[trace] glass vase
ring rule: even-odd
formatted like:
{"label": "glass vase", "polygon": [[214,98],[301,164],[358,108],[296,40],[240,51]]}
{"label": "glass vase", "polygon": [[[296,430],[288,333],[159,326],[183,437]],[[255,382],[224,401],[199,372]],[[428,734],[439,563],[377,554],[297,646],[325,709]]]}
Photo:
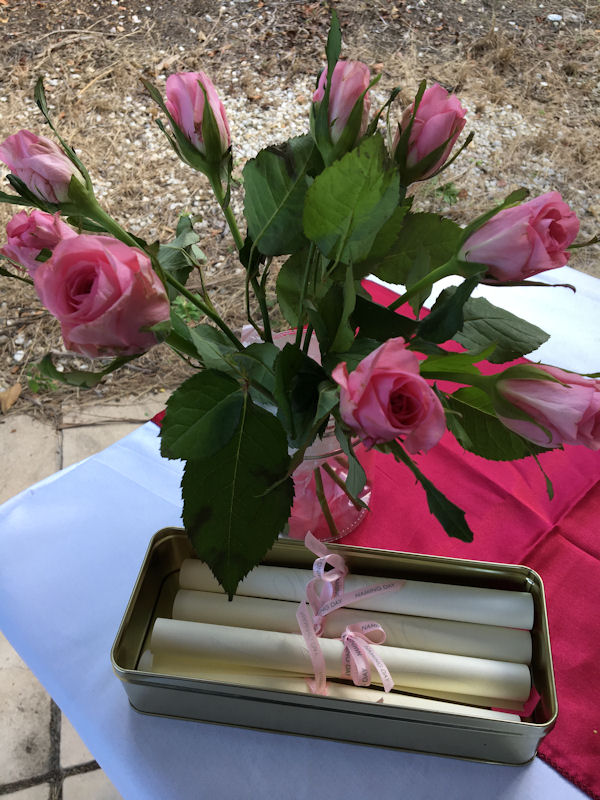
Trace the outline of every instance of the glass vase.
{"label": "glass vase", "polygon": [[371,486],[369,474],[371,455],[360,442],[356,443],[354,451],[367,476],[366,484],[358,497],[362,503],[355,503],[343,489],[348,477],[348,459],[341,449],[335,435],[331,432],[316,440],[307,450],[302,462],[293,473],[295,495],[286,534],[288,538],[303,539],[309,530],[318,539],[326,542],[338,540],[355,530],[369,512],[367,506],[371,498]]}

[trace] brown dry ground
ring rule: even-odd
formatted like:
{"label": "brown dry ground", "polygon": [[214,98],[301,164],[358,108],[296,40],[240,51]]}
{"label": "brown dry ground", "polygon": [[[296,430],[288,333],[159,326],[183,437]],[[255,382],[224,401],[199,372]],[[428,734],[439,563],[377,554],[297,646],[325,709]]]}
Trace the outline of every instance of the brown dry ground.
{"label": "brown dry ground", "polygon": [[[273,76],[284,86],[301,75],[316,75],[322,65],[329,18],[329,3],[282,0],[179,0],[175,2],[145,0],[0,0],[0,140],[26,125],[41,133],[41,118],[23,121],[23,109],[30,107],[36,78],[45,74],[47,92],[65,138],[80,151],[92,176],[99,181],[106,206],[119,220],[146,235],[166,240],[172,236],[180,209],[171,208],[163,161],[150,158],[138,141],[136,129],[153,123],[155,113],[138,79],[142,74],[162,86],[168,72],[201,69],[210,74],[224,99],[242,97],[259,118],[275,111],[260,84]],[[556,189],[575,208],[582,222],[582,238],[589,238],[600,226],[599,164],[600,104],[600,3],[570,0],[564,2],[464,0],[340,0],[335,3],[342,25],[345,57],[361,59],[382,75],[381,88],[403,87],[400,106],[409,101],[422,77],[454,88],[479,118],[509,105],[534,127],[524,123],[490,151],[483,169],[462,172],[466,185],[450,202],[448,213],[463,223],[514,188],[540,179],[536,163],[556,164],[555,172],[534,193]],[[62,352],[59,325],[40,308],[33,289],[0,277],[0,390],[20,382],[24,389],[11,411],[58,419],[62,400],[76,391],[47,384],[34,394],[26,380],[43,352]],[[178,174],[188,182],[190,193],[207,202],[200,245],[206,255],[208,288],[225,319],[235,328],[243,322],[242,288],[222,222],[209,204],[204,180],[181,167]],[[110,378],[101,388],[78,394],[82,402],[173,390],[189,370],[163,344]],[[598,247],[580,251],[571,266],[598,274]],[[0,207],[0,223],[4,224],[17,208]],[[418,190],[425,205],[429,202],[428,189]],[[562,20],[553,23],[547,16],[560,13]],[[18,350],[24,351],[21,362],[14,359]]]}

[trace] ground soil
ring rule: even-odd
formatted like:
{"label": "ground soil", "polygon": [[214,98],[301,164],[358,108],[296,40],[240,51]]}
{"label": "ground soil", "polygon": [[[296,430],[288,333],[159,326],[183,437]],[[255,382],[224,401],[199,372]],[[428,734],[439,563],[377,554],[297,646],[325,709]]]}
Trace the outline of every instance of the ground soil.
{"label": "ground soil", "polygon": [[[134,231],[165,241],[172,237],[179,213],[189,205],[202,209],[198,229],[206,259],[206,281],[217,307],[234,328],[244,322],[241,273],[233,258],[231,245],[201,177],[189,173],[159,141],[154,124],[156,113],[139,80],[141,74],[163,87],[168,72],[202,69],[210,74],[224,101],[243,109],[239,119],[254,119],[251,139],[266,118],[278,112],[279,96],[272,87],[293,87],[295,104],[302,114],[307,113],[311,85],[322,64],[331,3],[282,0],[179,0],[175,2],[148,0],[0,0],[0,140],[24,126],[46,134],[32,100],[36,78],[44,74],[49,100],[64,135],[81,153],[108,209]],[[465,222],[519,185],[531,186],[535,194],[557,189],[580,216],[583,240],[600,229],[600,169],[597,143],[600,131],[600,5],[593,0],[494,2],[487,0],[340,0],[334,4],[342,24],[345,57],[361,59],[382,76],[377,93],[401,86],[399,108],[410,101],[422,77],[455,90],[467,105],[477,139],[444,181],[418,189],[417,201]],[[59,420],[62,401],[75,392],[36,378],[35,361],[50,351],[61,365],[81,367],[82,360],[64,354],[58,324],[41,309],[33,289],[0,276],[0,391],[21,384],[21,395],[7,413],[23,412]],[[75,393],[81,402],[116,399],[172,390],[190,370],[161,344],[92,391]],[[598,247],[580,251],[571,266],[600,275]],[[17,209],[0,206],[0,223],[5,223]],[[271,141],[260,140],[253,152]],[[238,172],[245,159],[235,161]]]}

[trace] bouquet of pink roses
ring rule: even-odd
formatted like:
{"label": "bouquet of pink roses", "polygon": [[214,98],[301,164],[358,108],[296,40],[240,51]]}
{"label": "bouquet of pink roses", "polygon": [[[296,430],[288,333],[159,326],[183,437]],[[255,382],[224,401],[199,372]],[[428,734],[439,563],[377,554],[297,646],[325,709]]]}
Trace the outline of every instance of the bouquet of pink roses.
{"label": "bouquet of pink roses", "polygon": [[[173,242],[159,245],[134,236],[101,208],[85,165],[54,128],[40,81],[36,89],[37,104],[60,144],[25,130],[8,137],[0,146],[13,193],[0,193],[1,201],[34,208],[18,212],[7,225],[7,242],[0,250],[8,264],[0,273],[33,282],[41,301],[60,322],[66,347],[85,356],[108,359],[102,371],[58,373],[47,356],[41,366],[52,377],[89,388],[115,369],[162,341],[198,368],[171,396],[161,434],[163,456],[186,461],[182,485],[184,523],[195,549],[230,595],[285,527],[294,497],[293,473],[314,441],[332,426],[349,468],[339,488],[358,505],[366,477],[354,451],[357,440],[404,463],[424,486],[430,508],[450,536],[472,539],[464,514],[429,481],[410,456],[430,451],[448,428],[465,449],[489,459],[516,460],[570,443],[600,449],[600,389],[598,380],[542,365],[518,364],[485,375],[476,365],[485,360],[501,366],[535,350],[548,337],[542,330],[471,295],[478,282],[518,285],[541,271],[564,265],[579,229],[577,217],[555,191],[526,201],[527,190],[516,191],[497,207],[463,227],[442,216],[415,210],[409,185],[439,175],[470,141],[470,135],[451,159],[451,153],[465,126],[465,108],[441,86],[421,87],[393,131],[389,121],[397,90],[372,114],[370,90],[376,81],[364,63],[339,60],[342,37],[334,14],[327,45],[327,65],[317,80],[307,134],[261,150],[243,169],[245,229],[240,229],[231,207],[232,147],[226,112],[210,79],[202,72],[171,75],[166,82],[166,101],[152,84],[145,85],[168,121],[159,123],[170,145],[184,162],[207,177],[228,224],[244,270],[249,324],[257,331],[256,341],[246,347],[215,309],[207,292],[193,293],[185,286],[191,271],[202,269],[191,219],[182,216]],[[276,280],[277,303],[294,334],[281,349],[274,341],[265,288],[275,257],[285,256]],[[368,274],[405,287],[405,292],[387,307],[373,301],[361,283]],[[463,282],[442,292],[427,315],[421,310],[437,280],[454,275]],[[187,325],[173,301],[182,294],[207,320]],[[257,321],[249,310],[253,295],[261,312]],[[450,339],[462,346],[459,352],[443,347]],[[444,392],[438,381],[460,386]],[[326,512],[327,496],[321,489],[319,499]]]}

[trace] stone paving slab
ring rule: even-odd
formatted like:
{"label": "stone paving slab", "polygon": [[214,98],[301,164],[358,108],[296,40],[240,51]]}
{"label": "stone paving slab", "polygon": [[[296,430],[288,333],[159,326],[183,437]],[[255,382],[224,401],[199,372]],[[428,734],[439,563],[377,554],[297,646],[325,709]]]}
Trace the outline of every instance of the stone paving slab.
{"label": "stone paving slab", "polygon": [[66,778],[63,784],[63,789],[62,800],[123,800],[122,796],[116,789],[101,770],[94,770],[96,771],[71,776]]}
{"label": "stone paving slab", "polygon": [[101,404],[84,407],[64,405],[63,410],[62,437],[62,466],[66,467],[83,459],[94,453],[98,452],[134,430],[164,408],[169,395],[164,394],[157,398],[153,396],[135,403],[124,403],[111,405]]}
{"label": "stone paving slab", "polygon": [[2,468],[0,472],[0,504],[33,484],[57,471],[60,467],[60,436],[50,425],[42,423],[26,415],[10,415],[6,417],[0,417],[0,457],[2,461]]}
{"label": "stone paving slab", "polygon": [[62,713],[61,720],[60,757],[60,764],[62,768],[69,767],[93,761],[94,757],[90,752],[79,736],[75,729],[66,716]]}
{"label": "stone paving slab", "polygon": [[2,634],[0,636],[0,786],[46,773],[48,769],[50,757],[50,713],[51,705],[49,696]]}
{"label": "stone paving slab", "polygon": [[[34,786],[11,793],[7,795],[2,795],[3,800],[49,800],[50,788],[48,784],[40,784],[35,786]],[[93,799],[88,797],[87,800],[91,800]]]}

